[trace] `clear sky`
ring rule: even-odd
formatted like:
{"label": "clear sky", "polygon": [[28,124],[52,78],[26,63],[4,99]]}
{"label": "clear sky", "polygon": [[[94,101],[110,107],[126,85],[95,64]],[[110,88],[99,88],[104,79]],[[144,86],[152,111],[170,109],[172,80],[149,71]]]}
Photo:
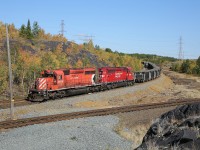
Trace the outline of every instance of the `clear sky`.
{"label": "clear sky", "polygon": [[14,23],[18,29],[23,24],[27,25],[27,20],[30,19],[31,23],[38,21],[39,25],[48,32],[52,34],[58,34],[61,29],[60,28],[61,20],[64,20],[66,30],[65,35],[69,40],[73,40],[79,43],[84,43],[79,39],[84,37],[74,36],[81,34],[94,36],[93,42],[103,48],[111,48],[112,50],[127,53],[140,53],[155,54],[165,56],[169,56],[178,57],[179,47],[179,39],[182,35],[183,49],[185,58],[197,58],[200,54],[200,0],[97,0],[29,0],[6,0],[1,1],[0,10],[0,20],[6,23]]}

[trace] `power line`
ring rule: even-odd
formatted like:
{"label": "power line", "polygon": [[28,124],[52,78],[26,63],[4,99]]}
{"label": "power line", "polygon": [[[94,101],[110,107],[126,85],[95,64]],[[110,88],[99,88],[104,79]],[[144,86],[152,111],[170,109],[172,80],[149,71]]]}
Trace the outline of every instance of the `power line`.
{"label": "power line", "polygon": [[184,54],[182,46],[183,42],[182,44],[182,37],[180,35],[179,44],[179,55],[178,56],[179,60],[183,60],[184,58]]}
{"label": "power line", "polygon": [[76,35],[74,36],[83,37],[79,40],[82,40],[86,42],[93,41],[93,40],[95,36],[91,35],[81,34]]}
{"label": "power line", "polygon": [[66,32],[64,29],[65,23],[64,25],[64,20],[61,20],[61,26],[60,24],[61,28],[60,32],[62,36],[64,36],[64,32]]}

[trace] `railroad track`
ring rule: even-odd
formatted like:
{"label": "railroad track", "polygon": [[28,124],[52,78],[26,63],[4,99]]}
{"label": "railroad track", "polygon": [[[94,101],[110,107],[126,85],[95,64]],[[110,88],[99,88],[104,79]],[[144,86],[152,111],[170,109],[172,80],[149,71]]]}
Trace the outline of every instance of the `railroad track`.
{"label": "railroad track", "polygon": [[0,129],[7,129],[21,127],[30,125],[46,123],[50,122],[54,122],[58,121],[74,119],[81,118],[97,116],[102,116],[120,113],[130,112],[135,111],[139,111],[143,110],[159,108],[166,107],[181,105],[186,104],[195,103],[200,102],[200,99],[182,99],[182,100],[166,102],[138,105],[127,106],[110,108],[101,109],[85,111],[76,112],[70,113],[60,114],[45,116],[29,118],[14,120],[9,120],[1,122],[0,123]]}

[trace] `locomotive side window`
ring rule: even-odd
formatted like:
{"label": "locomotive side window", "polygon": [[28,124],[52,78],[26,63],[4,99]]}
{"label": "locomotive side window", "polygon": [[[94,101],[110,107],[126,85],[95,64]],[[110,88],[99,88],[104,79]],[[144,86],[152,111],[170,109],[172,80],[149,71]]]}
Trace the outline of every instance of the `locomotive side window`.
{"label": "locomotive side window", "polygon": [[69,75],[70,74],[70,70],[63,70],[64,74],[65,75]]}
{"label": "locomotive side window", "polygon": [[115,73],[115,70],[108,70],[108,72],[109,74],[114,73]]}
{"label": "locomotive side window", "polygon": [[95,71],[85,71],[85,74],[95,74]]}
{"label": "locomotive side window", "polygon": [[62,75],[58,75],[58,80],[62,80]]}

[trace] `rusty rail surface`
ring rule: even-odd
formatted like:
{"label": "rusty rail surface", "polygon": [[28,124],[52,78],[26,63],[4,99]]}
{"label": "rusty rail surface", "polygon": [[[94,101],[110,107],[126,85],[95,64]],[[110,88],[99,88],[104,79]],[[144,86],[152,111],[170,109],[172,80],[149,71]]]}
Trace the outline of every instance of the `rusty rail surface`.
{"label": "rusty rail surface", "polygon": [[102,116],[120,113],[130,112],[135,111],[139,111],[143,110],[159,108],[166,107],[181,105],[195,103],[199,102],[200,104],[200,99],[182,99],[180,100],[174,100],[169,102],[155,103],[138,105],[126,106],[109,108],[92,110],[86,111],[75,112],[69,113],[60,114],[45,116],[29,118],[14,120],[9,120],[0,122],[0,129],[5,129],[21,127],[30,125],[46,123],[50,122],[54,122],[59,121],[66,120],[89,117],[98,116]]}

